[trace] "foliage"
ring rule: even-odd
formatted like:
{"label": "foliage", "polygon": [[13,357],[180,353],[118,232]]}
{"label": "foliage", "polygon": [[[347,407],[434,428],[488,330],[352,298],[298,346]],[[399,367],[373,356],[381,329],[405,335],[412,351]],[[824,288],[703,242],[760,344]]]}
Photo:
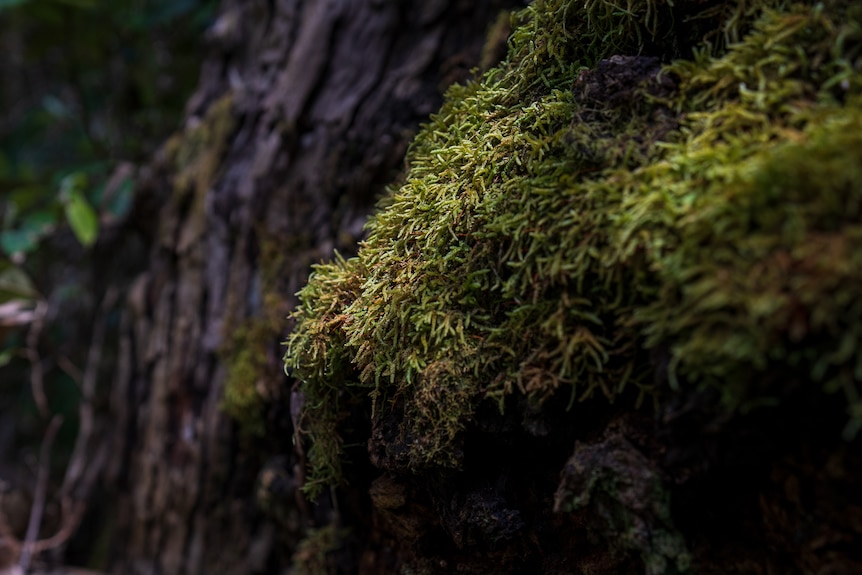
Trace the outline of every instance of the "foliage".
{"label": "foliage", "polygon": [[100,2],[96,0],[19,1],[0,4],[3,19],[0,31],[10,52],[0,72],[5,88],[0,98],[5,113],[0,124],[0,185],[3,226],[0,248],[18,260],[37,249],[41,241],[66,222],[84,246],[92,245],[98,232],[99,211],[108,218],[122,216],[129,209],[132,191],[130,177],[105,188],[106,177],[119,161],[136,161],[176,123],[183,102],[195,79],[197,34],[177,34],[178,29],[201,29],[209,18],[215,3],[201,0],[131,2]]}
{"label": "foliage", "polygon": [[[106,262],[94,261],[93,250],[106,228],[117,229],[132,209],[134,164],[143,159],[178,121],[184,102],[197,79],[201,35],[215,8],[215,0],[119,0],[0,0],[0,32],[4,54],[0,61],[0,327],[0,403],[15,414],[4,421],[14,446],[7,477],[27,478],[45,424],[57,413],[67,417],[57,439],[60,462],[77,459],[64,478],[64,490],[77,480],[72,469],[89,460],[91,426],[78,425],[80,412],[100,416],[92,405],[105,405],[99,370],[104,332],[117,324],[110,311],[116,301],[113,289],[89,273]],[[55,547],[75,532],[74,514],[63,514],[63,536],[56,537]],[[7,488],[31,492],[31,485],[10,484]],[[113,360],[113,350],[106,349],[105,364]],[[0,527],[9,531],[4,517]],[[76,494],[87,490],[77,485]]]}
{"label": "foliage", "polygon": [[[21,264],[40,249],[42,242],[67,226],[85,249],[95,244],[101,221],[112,221],[125,215],[130,208],[133,189],[130,170],[108,184],[108,175],[119,162],[139,159],[177,120],[183,101],[193,84],[197,59],[195,45],[200,34],[175,34],[180,28],[202,30],[216,3],[202,0],[100,2],[96,0],[20,0],[0,4],[0,31],[8,53],[0,70],[0,81],[4,86],[0,101],[5,113],[0,119],[0,211],[2,218],[0,245],[7,267],[11,261]],[[16,274],[33,273],[21,267]]]}
{"label": "foliage", "polygon": [[[180,28],[202,29],[216,4],[208,0],[122,2],[21,0],[0,4],[0,34],[4,39],[8,57],[0,67],[0,104],[5,113],[0,119],[0,260],[5,274],[28,278],[45,272],[25,263],[29,257],[40,253],[45,240],[68,228],[85,249],[94,245],[101,224],[123,217],[131,207],[133,189],[130,169],[118,170],[112,182],[107,178],[118,162],[138,159],[177,121],[183,101],[193,84],[197,59],[194,44],[200,34],[175,34]],[[16,325],[28,325],[37,298],[31,290],[31,297],[17,300]],[[14,340],[3,343],[2,358],[10,359],[16,345]],[[12,325],[12,319],[4,315],[4,325]]]}
{"label": "foliage", "polygon": [[266,375],[265,350],[256,345],[252,337],[256,332],[253,328],[249,328],[250,335],[243,333],[232,338],[231,346],[236,352],[226,357],[228,371],[226,379],[223,406],[227,414],[241,423],[243,431],[250,435],[263,435],[265,428],[262,419],[262,410],[263,404],[260,389],[262,372]]}

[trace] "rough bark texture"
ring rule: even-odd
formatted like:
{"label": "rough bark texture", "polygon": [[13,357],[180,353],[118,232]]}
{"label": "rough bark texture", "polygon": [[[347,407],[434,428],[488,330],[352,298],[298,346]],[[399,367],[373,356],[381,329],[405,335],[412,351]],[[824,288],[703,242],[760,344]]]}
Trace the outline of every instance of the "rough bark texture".
{"label": "rough bark texture", "polygon": [[[199,88],[189,104],[186,124],[142,175],[134,217],[153,243],[148,267],[131,288],[113,407],[120,424],[116,453],[125,453],[110,472],[123,491],[117,528],[114,572],[141,574],[253,573],[267,571],[285,563],[311,517],[295,512],[280,523],[266,518],[255,501],[255,483],[266,462],[264,478],[279,475],[291,493],[297,483],[289,413],[267,413],[268,433],[276,456],[264,463],[220,408],[231,342],[250,317],[286,317],[312,263],[331,256],[333,248],[350,251],[361,233],[365,215],[385,184],[397,177],[403,153],[418,124],[438,107],[444,86],[465,78],[480,59],[487,29],[506,2],[254,1],[226,1],[211,32],[212,54],[204,65]],[[279,378],[282,332],[267,332],[262,346],[269,378],[254,382],[260,392],[286,398],[287,379]]]}

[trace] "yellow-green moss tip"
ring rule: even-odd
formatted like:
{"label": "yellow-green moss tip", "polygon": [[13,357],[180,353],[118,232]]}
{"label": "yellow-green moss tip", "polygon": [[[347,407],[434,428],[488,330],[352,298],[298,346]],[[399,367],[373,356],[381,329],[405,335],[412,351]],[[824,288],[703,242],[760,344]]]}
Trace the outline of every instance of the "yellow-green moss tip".
{"label": "yellow-green moss tip", "polygon": [[[539,404],[563,387],[565,397],[613,399],[626,389],[660,396],[682,385],[710,385],[722,391],[730,406],[769,401],[789,378],[846,393],[851,414],[850,434],[862,421],[859,383],[862,379],[862,312],[857,287],[862,279],[862,79],[862,8],[847,0],[821,3],[735,2],[704,3],[631,0],[627,3],[538,1],[515,17],[508,59],[477,82],[452,88],[443,107],[411,144],[407,182],[383,201],[357,258],[318,266],[303,291],[285,360],[304,383],[309,437],[318,450],[310,465],[314,489],[341,477],[339,424],[348,398],[365,398],[373,404],[372,426],[393,413],[400,413],[399,439],[407,449],[397,459],[409,468],[460,465],[458,440],[480,402],[523,393]],[[671,356],[668,382],[656,389],[648,349],[659,349]],[[642,53],[677,59],[662,71]]]}

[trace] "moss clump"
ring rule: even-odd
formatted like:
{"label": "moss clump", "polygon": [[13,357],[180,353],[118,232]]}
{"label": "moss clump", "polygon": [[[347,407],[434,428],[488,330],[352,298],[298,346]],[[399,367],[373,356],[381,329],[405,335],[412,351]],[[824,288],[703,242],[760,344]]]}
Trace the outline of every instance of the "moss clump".
{"label": "moss clump", "polygon": [[336,572],[336,564],[334,555],[342,545],[348,531],[338,528],[334,523],[322,528],[310,530],[307,536],[298,546],[293,556],[291,573],[295,575],[316,575]]}
{"label": "moss clump", "polygon": [[175,135],[165,144],[164,151],[165,156],[175,167],[174,189],[180,197],[192,192],[199,196],[205,196],[213,182],[231,134],[235,126],[235,120],[232,110],[233,98],[232,94],[227,94],[214,102],[208,109],[203,119]]}
{"label": "moss clump", "polygon": [[254,436],[263,436],[266,428],[264,418],[268,381],[273,378],[267,360],[266,348],[272,337],[271,331],[261,320],[250,320],[235,332],[223,350],[223,354],[227,369],[222,407],[226,413],[237,421],[244,433]]}
{"label": "moss clump", "polygon": [[[286,291],[281,283],[288,262],[278,245],[262,227],[256,230],[259,278],[254,278],[255,294],[258,289],[262,296],[259,301],[239,289],[229,290],[223,315],[224,322],[222,334],[224,340],[220,353],[227,370],[222,405],[226,413],[235,419],[245,434],[259,437],[264,436],[278,417],[271,411],[287,394],[283,387],[285,378],[278,370],[280,337],[283,332],[283,320],[292,305],[282,294]],[[251,318],[243,319],[247,314],[253,314]]]}
{"label": "moss clump", "polygon": [[[174,170],[173,185],[174,200],[180,204],[187,213],[177,239],[163,238],[166,243],[176,242],[178,252],[183,253],[204,233],[206,226],[206,197],[218,175],[222,160],[235,126],[235,118],[232,111],[233,95],[228,93],[212,103],[202,118],[171,137],[165,144],[162,151],[165,162]],[[174,226],[163,226],[167,233],[174,233]]]}
{"label": "moss clump", "polygon": [[[396,459],[409,469],[460,465],[459,438],[481,402],[523,393],[539,404],[564,389],[571,398],[614,398],[628,388],[659,398],[681,385],[710,385],[722,391],[730,406],[755,404],[781,394],[788,382],[846,392],[851,415],[848,434],[862,422],[859,382],[862,378],[862,310],[857,287],[862,279],[862,212],[862,11],[856,3],[838,0],[822,3],[671,3],[630,0],[625,6],[600,0],[587,2],[541,1],[515,16],[508,60],[475,83],[452,88],[442,109],[418,135],[408,154],[410,170],[406,183],[382,201],[357,258],[319,265],[304,290],[285,359],[302,381],[312,448],[311,491],[341,477],[339,423],[347,405],[367,396],[373,405],[372,427],[397,412],[403,450]],[[656,383],[649,349],[670,354],[667,382]],[[615,53],[679,58],[661,71],[645,56],[612,57]]]}

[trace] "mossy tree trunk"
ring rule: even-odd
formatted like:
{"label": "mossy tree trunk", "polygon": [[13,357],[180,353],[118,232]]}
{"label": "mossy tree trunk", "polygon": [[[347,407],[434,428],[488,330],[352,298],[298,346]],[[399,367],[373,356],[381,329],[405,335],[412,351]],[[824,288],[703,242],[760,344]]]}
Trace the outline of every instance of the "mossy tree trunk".
{"label": "mossy tree trunk", "polygon": [[[295,0],[274,2],[226,0],[210,33],[211,53],[204,63],[198,89],[189,103],[184,125],[141,173],[133,216],[151,242],[148,266],[131,287],[122,328],[120,364],[112,404],[118,425],[114,464],[108,474],[120,491],[114,542],[113,572],[135,574],[257,573],[286,565],[302,535],[328,508],[305,505],[295,488],[302,480],[302,455],[293,450],[290,412],[262,406],[289,405],[289,384],[282,374],[280,342],[290,329],[285,320],[313,262],[331,257],[334,248],[349,253],[360,236],[365,216],[386,184],[398,178],[407,144],[421,122],[440,105],[442,89],[454,81],[464,80],[483,57],[493,58],[486,45],[487,29],[511,2],[442,0],[416,2]],[[267,488],[296,503],[281,511],[267,504]]]}
{"label": "mossy tree trunk", "polygon": [[[128,292],[112,406],[118,426],[109,478],[120,490],[113,536],[113,572],[138,574],[259,573],[656,573],[859,573],[861,440],[843,441],[847,403],[777,355],[755,370],[725,339],[731,316],[749,333],[748,307],[733,316],[701,290],[673,268],[713,270],[717,284],[761,293],[760,284],[741,281],[774,266],[811,285],[826,258],[808,258],[839,225],[855,238],[841,201],[858,208],[856,179],[839,180],[830,209],[812,209],[812,241],[797,253],[776,242],[775,260],[744,259],[763,252],[761,231],[703,242],[717,229],[786,227],[780,217],[759,217],[779,204],[777,189],[803,199],[822,196],[817,177],[770,179],[792,158],[815,157],[797,173],[825,171],[819,155],[857,165],[856,137],[859,114],[859,14],[850,0],[767,11],[773,3],[630,2],[628,12],[609,2],[536,1],[516,22],[508,65],[458,92],[413,146],[410,177],[403,175],[402,158],[418,124],[439,108],[442,88],[494,59],[494,38],[505,39],[504,1],[225,1],[184,126],[140,173],[134,219],[150,242],[149,264]],[[367,213],[386,184],[406,183],[376,219],[364,250],[383,255],[323,266],[306,289],[291,346],[299,386],[280,374],[289,314],[312,263],[354,251]],[[464,317],[484,318],[459,332],[405,313],[394,323],[391,303],[429,294],[423,301],[462,302]],[[829,296],[788,300],[771,337],[797,351],[806,315]],[[483,205],[466,193],[453,205],[422,193],[447,179],[457,192],[483,182]],[[837,329],[827,322],[807,336],[805,362],[834,343]],[[837,259],[836,279],[858,286],[858,260]],[[729,408],[721,396],[750,384],[749,410]],[[669,320],[663,313],[686,297],[700,314]],[[410,253],[387,248],[403,239],[404,221],[416,224]],[[702,361],[678,379],[680,345]],[[771,74],[782,89],[751,99],[752,88]],[[703,36],[714,39],[715,56],[690,61]],[[720,204],[729,181],[750,204]],[[436,328],[437,347],[410,358],[408,338],[424,348]],[[324,487],[314,503],[302,496],[301,486]],[[724,381],[699,384],[698,367]],[[770,100],[774,115],[750,126]],[[681,237],[699,249],[673,252]],[[457,111],[467,114],[472,133],[462,129]],[[565,261],[584,267],[573,276]]]}

